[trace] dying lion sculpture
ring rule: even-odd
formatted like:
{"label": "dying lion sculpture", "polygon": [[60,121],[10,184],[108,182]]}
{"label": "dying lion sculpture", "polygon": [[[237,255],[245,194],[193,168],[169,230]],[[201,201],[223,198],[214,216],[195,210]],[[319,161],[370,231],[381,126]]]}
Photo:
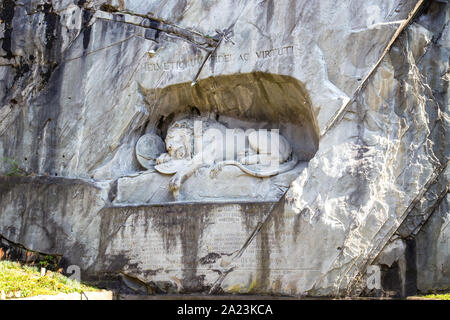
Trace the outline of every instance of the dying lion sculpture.
{"label": "dying lion sculpture", "polygon": [[291,170],[297,164],[298,160],[287,140],[276,131],[262,130],[249,130],[245,132],[241,129],[228,129],[217,121],[204,118],[185,118],[174,122],[169,126],[165,140],[167,153],[164,153],[157,158],[155,169],[159,172],[165,174],[174,174],[169,183],[169,188],[177,200],[181,184],[200,168],[207,166],[212,167],[211,173],[212,177],[217,174],[223,166],[230,165],[236,166],[247,174],[257,177],[270,177]]}

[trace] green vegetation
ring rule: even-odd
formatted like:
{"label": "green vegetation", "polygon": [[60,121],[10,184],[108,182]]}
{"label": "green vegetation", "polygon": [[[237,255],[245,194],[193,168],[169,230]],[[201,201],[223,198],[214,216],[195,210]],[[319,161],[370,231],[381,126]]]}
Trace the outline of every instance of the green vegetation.
{"label": "green vegetation", "polygon": [[19,168],[19,166],[16,160],[5,157],[4,156],[1,160],[9,165],[9,172],[6,173],[7,176],[21,176],[25,175],[25,171],[23,169]]}
{"label": "green vegetation", "polygon": [[50,255],[46,255],[43,260],[39,261],[39,266],[45,268],[56,269],[57,265],[57,264],[54,257]]}
{"label": "green vegetation", "polygon": [[450,300],[450,293],[445,293],[441,294],[432,294],[421,296],[424,298],[430,299],[443,300]]}
{"label": "green vegetation", "polygon": [[77,282],[79,281],[72,280],[58,273],[47,271],[46,276],[41,276],[39,268],[22,265],[18,262],[0,261],[0,293],[3,298],[22,297],[28,297],[38,295],[55,295],[59,293],[67,293],[87,291],[100,291],[100,289]]}

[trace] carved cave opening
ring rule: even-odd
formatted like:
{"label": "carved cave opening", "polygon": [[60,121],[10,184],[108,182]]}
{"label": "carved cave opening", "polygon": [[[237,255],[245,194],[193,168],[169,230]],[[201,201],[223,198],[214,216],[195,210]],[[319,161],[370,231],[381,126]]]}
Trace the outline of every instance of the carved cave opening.
{"label": "carved cave opening", "polygon": [[[141,138],[136,149],[136,157],[147,170],[135,177],[118,179],[118,193],[115,203],[147,203],[152,204],[179,201],[209,202],[248,201],[252,202],[269,201],[277,201],[314,155],[318,148],[319,140],[319,132],[316,118],[305,86],[298,80],[288,76],[258,72],[253,73],[216,76],[200,80],[193,86],[188,82],[155,89],[140,88],[148,107],[149,115],[145,130],[145,139]],[[174,126],[181,130],[193,130],[192,122],[199,119],[213,127],[248,130],[253,129],[263,132],[278,129],[280,141],[286,141],[290,154],[285,164],[280,159],[280,165],[296,164],[279,173],[265,176],[247,173],[252,171],[245,166],[225,165],[217,171],[216,160],[213,165],[200,165],[191,170],[190,174],[183,175],[175,182],[181,171],[185,172],[193,160],[183,162],[174,155],[170,156],[171,145],[167,145],[168,130],[173,137]],[[165,152],[168,159],[156,160],[157,156]],[[254,151],[260,158],[261,144]],[[147,158],[140,154],[146,152],[153,155]],[[211,152],[207,147],[206,153]]]}

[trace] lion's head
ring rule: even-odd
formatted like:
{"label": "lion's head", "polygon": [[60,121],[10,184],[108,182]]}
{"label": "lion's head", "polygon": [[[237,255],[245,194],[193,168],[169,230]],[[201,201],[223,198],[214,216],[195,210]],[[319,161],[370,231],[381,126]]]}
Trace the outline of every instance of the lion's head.
{"label": "lion's head", "polygon": [[192,121],[190,121],[187,119],[182,119],[174,122],[168,129],[165,141],[166,145],[167,153],[174,159],[191,159],[193,154],[193,149],[194,141]]}

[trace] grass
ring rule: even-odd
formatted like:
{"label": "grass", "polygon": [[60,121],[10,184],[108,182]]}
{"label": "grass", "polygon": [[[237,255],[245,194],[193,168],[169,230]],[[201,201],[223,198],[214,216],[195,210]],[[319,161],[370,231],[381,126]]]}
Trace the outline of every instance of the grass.
{"label": "grass", "polygon": [[432,294],[421,296],[421,297],[430,299],[443,300],[450,300],[450,293],[446,293],[442,294]]}
{"label": "grass", "polygon": [[18,262],[4,261],[0,261],[0,294],[4,297],[8,298],[19,297],[27,297],[39,295],[55,295],[59,293],[69,293],[85,291],[100,291],[100,289],[80,283],[79,282],[68,278],[61,274],[49,271],[47,271],[46,275],[41,277],[39,268],[22,265]]}
{"label": "grass", "polygon": [[5,174],[8,176],[24,176],[26,172],[22,169],[19,166],[19,165],[16,160],[5,157],[4,157],[0,160],[7,163],[9,167],[9,171]]}

